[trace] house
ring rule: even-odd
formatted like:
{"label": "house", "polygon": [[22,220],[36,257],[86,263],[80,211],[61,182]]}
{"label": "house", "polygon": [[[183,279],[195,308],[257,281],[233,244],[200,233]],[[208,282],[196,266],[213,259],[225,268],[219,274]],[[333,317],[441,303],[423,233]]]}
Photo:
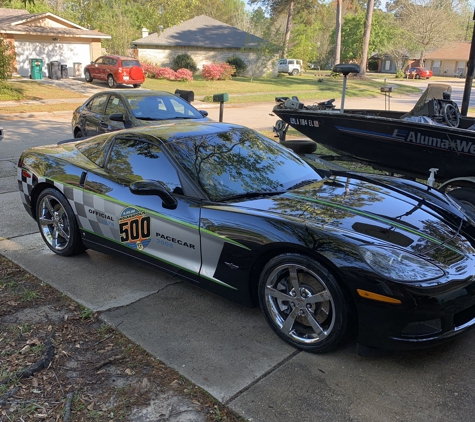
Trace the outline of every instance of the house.
{"label": "house", "polygon": [[425,56],[425,66],[433,71],[433,74],[439,76],[454,76],[465,77],[467,70],[467,62],[470,54],[471,42],[467,41],[468,42],[452,42],[443,47],[431,52]]}
{"label": "house", "polygon": [[[175,56],[186,53],[192,57],[199,69],[204,65],[219,62],[223,62],[231,56],[238,56],[249,65],[256,62],[260,55],[259,50],[264,45],[269,45],[268,41],[209,17],[204,14],[157,33],[148,34],[148,30],[143,29],[143,37],[132,42],[136,49],[138,58],[142,61],[149,61],[163,67],[170,67]],[[265,73],[269,62],[260,67],[260,74]]]}
{"label": "house", "polygon": [[50,13],[30,14],[27,10],[0,8],[0,36],[7,40],[13,45],[16,56],[15,71],[22,76],[30,77],[30,58],[43,59],[43,75],[46,76],[47,63],[57,61],[68,66],[68,74],[78,76],[82,74],[82,66],[101,55],[101,40],[105,38],[112,38],[108,35],[100,33],[94,30],[90,30]]}

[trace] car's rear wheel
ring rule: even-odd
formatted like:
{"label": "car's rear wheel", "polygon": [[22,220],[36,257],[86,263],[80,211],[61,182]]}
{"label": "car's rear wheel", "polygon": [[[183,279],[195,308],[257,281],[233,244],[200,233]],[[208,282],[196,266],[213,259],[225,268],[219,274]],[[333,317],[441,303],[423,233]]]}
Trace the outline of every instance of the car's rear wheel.
{"label": "car's rear wheel", "polygon": [[415,79],[420,79],[420,75],[418,74],[416,74],[415,77]]}
{"label": "car's rear wheel", "polygon": [[299,70],[297,69],[293,69],[291,73],[293,76],[298,76],[299,74]]}
{"label": "car's rear wheel", "polygon": [[348,325],[348,316],[350,308],[344,293],[335,278],[329,270],[313,259],[297,254],[282,254],[269,261],[261,273],[258,290],[260,305],[269,324],[279,337],[293,346],[312,353],[320,353],[330,351],[337,347],[346,334]]}
{"label": "car's rear wheel", "polygon": [[37,222],[39,229],[44,241],[51,250],[57,254],[63,256],[72,256],[83,252],[85,248],[81,240],[79,229],[74,214],[70,205],[66,198],[58,191],[52,188],[47,188],[41,192],[37,202]]}
{"label": "car's rear wheel", "polygon": [[107,82],[108,82],[108,86],[111,88],[113,88],[117,86],[116,81],[115,81],[113,76],[112,75],[108,75]]}
{"label": "car's rear wheel", "polygon": [[89,70],[86,69],[85,72],[85,78],[86,82],[90,83],[94,80],[93,79],[89,71]]}

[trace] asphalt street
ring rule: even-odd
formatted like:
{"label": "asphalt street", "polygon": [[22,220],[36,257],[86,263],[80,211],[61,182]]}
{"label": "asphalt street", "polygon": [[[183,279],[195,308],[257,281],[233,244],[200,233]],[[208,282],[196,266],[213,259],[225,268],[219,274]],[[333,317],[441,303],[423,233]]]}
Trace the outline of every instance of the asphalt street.
{"label": "asphalt street", "polygon": [[[70,258],[57,257],[44,245],[35,222],[24,211],[18,192],[16,180],[16,163],[21,151],[32,146],[50,144],[71,136],[70,114],[59,113],[55,115],[37,115],[30,118],[0,121],[6,136],[0,143],[0,252],[33,274],[83,305],[100,313],[103,320],[114,326],[153,355],[210,393],[217,399],[250,421],[274,422],[333,421],[431,421],[470,421],[475,410],[475,356],[475,330],[453,341],[435,348],[409,352],[389,352],[379,357],[365,358],[356,355],[356,343],[348,342],[331,354],[314,355],[298,351],[284,343],[271,331],[258,309],[248,309],[201,290],[167,273],[157,271],[128,260],[92,251]],[[260,104],[251,106],[224,108],[224,120],[270,130],[276,119],[271,113],[273,104]],[[384,108],[384,96],[371,100],[346,99],[346,105],[351,108],[353,100],[363,107]],[[404,97],[399,100],[392,98],[391,109],[410,109],[418,97]],[[217,119],[219,109],[209,108],[211,118]]]}

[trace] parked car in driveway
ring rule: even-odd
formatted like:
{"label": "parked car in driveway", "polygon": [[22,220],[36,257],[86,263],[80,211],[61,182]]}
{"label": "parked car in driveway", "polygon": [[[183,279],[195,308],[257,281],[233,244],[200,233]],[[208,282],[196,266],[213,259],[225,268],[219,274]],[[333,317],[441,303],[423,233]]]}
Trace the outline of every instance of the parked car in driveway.
{"label": "parked car in driveway", "polygon": [[90,64],[85,66],[84,70],[84,74],[86,82],[91,82],[95,79],[107,82],[110,88],[114,88],[118,84],[130,84],[137,88],[141,86],[145,80],[145,76],[139,61],[137,59],[129,57],[110,55],[100,57]]}
{"label": "parked car in driveway", "polygon": [[[360,345],[390,349],[426,347],[448,340],[475,326],[475,224],[451,198],[424,184],[389,176],[345,171],[329,171],[323,167],[315,167],[280,144],[242,126],[213,122],[190,122],[178,121],[159,126],[135,128],[101,135],[81,141],[66,141],[23,151],[18,163],[18,186],[23,204],[29,215],[35,219],[44,242],[51,251],[62,256],[80,254],[87,248],[121,254],[181,277],[196,285],[248,306],[260,306],[271,328],[287,343],[310,352],[324,352],[334,349],[352,332]],[[194,304],[190,303],[188,308],[174,311],[188,313]],[[99,267],[96,287],[101,288]]]}
{"label": "parked car in driveway", "polygon": [[298,59],[284,59],[286,58],[278,60],[277,69],[278,73],[286,73],[290,75],[296,76],[300,74],[304,69],[303,68],[303,61]]}
{"label": "parked car in driveway", "polygon": [[128,128],[161,124],[171,121],[181,120],[209,120],[207,111],[203,110],[199,111],[182,98],[174,94],[166,92],[145,90],[115,90],[101,92],[94,95],[74,111],[72,119],[72,131],[75,138],[96,135],[102,133]]}
{"label": "parked car in driveway", "polygon": [[433,76],[433,74],[432,70],[426,68],[420,67],[412,67],[414,68],[410,68],[406,71],[406,75],[410,78],[414,78],[417,79],[423,78],[428,79]]}

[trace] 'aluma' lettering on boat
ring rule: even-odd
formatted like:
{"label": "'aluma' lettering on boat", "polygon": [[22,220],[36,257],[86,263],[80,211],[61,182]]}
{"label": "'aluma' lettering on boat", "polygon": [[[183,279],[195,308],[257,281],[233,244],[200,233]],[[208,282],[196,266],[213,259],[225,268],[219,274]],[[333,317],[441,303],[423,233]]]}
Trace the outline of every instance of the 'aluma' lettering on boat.
{"label": "'aluma' lettering on boat", "polygon": [[408,132],[405,130],[395,129],[393,133],[393,138],[399,139],[408,142],[415,143],[432,147],[445,149],[450,150],[454,150],[459,153],[464,153],[475,154],[475,144],[470,141],[457,139],[453,141],[434,137],[421,134],[421,133],[412,131]]}

